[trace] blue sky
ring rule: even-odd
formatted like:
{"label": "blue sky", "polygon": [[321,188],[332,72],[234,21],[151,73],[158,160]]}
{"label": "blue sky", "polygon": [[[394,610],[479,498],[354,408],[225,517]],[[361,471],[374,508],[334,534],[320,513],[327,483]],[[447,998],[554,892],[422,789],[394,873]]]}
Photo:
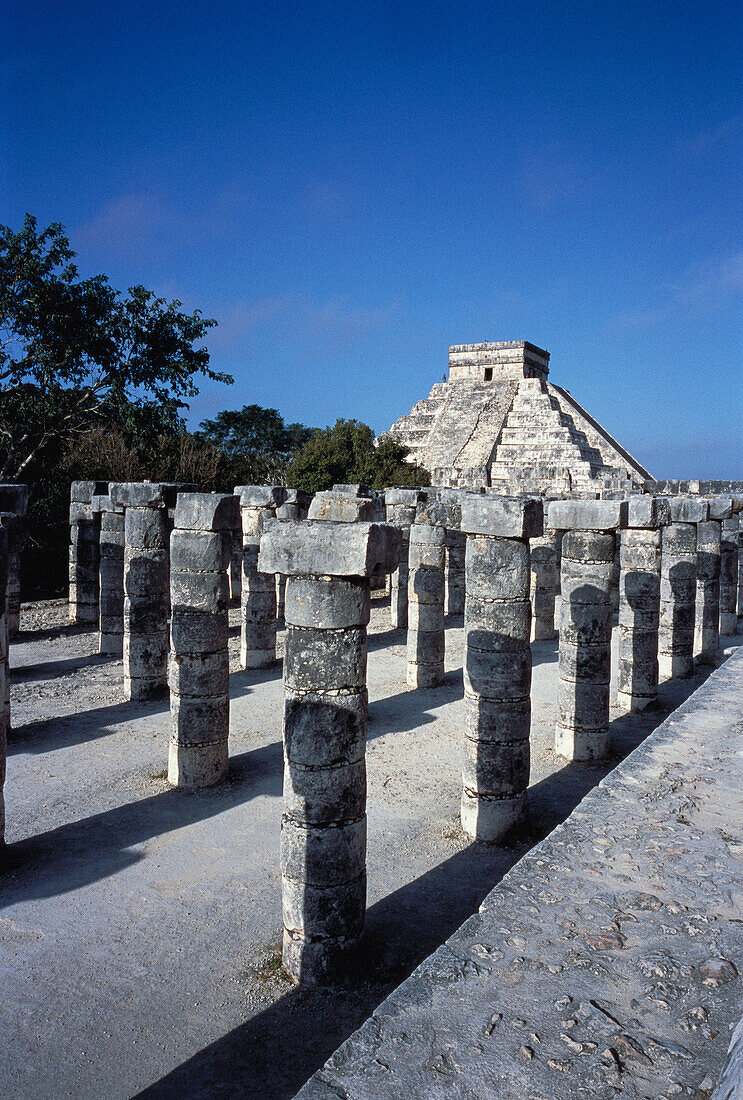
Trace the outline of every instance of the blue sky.
{"label": "blue sky", "polygon": [[287,419],[323,426],[341,416],[362,419],[380,432],[412,407],[444,373],[449,343],[524,338],[550,350],[552,380],[564,386],[657,476],[743,477],[743,9],[739,2],[516,2],[232,3],[3,0],[2,141],[9,154],[0,175],[0,220],[18,227],[25,211],[66,225],[83,273],[105,272],[116,287],[140,283],[219,319],[208,341],[215,367],[235,374],[235,386],[203,385],[189,423],[248,402],[277,407]]}

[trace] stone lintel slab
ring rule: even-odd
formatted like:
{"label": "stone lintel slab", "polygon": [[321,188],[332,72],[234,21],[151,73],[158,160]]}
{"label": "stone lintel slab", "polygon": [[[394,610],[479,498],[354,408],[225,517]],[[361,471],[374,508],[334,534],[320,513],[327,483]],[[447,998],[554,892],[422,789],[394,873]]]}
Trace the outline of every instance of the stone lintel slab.
{"label": "stone lintel slab", "polygon": [[387,505],[403,505],[413,507],[417,505],[421,499],[422,490],[415,488],[400,488],[395,487],[385,489],[385,501]]}
{"label": "stone lintel slab", "polygon": [[709,499],[709,520],[723,520],[731,517],[733,513],[733,499],[729,496],[714,496]]}
{"label": "stone lintel slab", "polygon": [[637,495],[629,497],[627,524],[628,528],[636,528],[655,529],[666,525],[671,522],[671,510],[667,498],[647,495]]}
{"label": "stone lintel slab", "polygon": [[275,509],[287,501],[287,491],[285,487],[281,486],[251,485],[243,485],[234,487],[234,496],[239,497],[240,507],[257,507]]}
{"label": "stone lintel slab", "polygon": [[108,488],[108,492],[114,504],[125,507],[151,507],[174,508],[179,493],[192,493],[198,491],[198,486],[191,483],[165,483],[144,481],[146,482],[119,483],[111,482]]}
{"label": "stone lintel slab", "polygon": [[457,531],[461,530],[461,503],[466,491],[442,487],[422,489],[416,509],[416,524],[441,527]]}
{"label": "stone lintel slab", "polygon": [[391,525],[371,523],[333,523],[308,520],[303,522],[287,521],[275,521],[266,528],[261,539],[258,568],[261,573],[278,573],[290,576],[333,576],[370,577],[374,571],[393,572],[399,564],[402,542],[400,531]]}
{"label": "stone lintel slab", "polygon": [[743,766],[736,729],[743,718],[743,652],[741,648],[588,795],[562,824],[518,862],[486,897],[478,911],[391,994],[297,1094],[297,1100],[385,1100],[501,1096],[574,1100],[579,1096],[668,1096],[668,1082],[683,1082],[690,1097],[704,1079],[718,1081],[734,1023],[740,1018],[743,946],[743,926],[740,922],[740,789]]}
{"label": "stone lintel slab", "polygon": [[709,504],[707,500],[685,496],[667,497],[672,523],[694,523],[705,522],[709,517]]}
{"label": "stone lintel slab", "polygon": [[123,514],[123,506],[115,504],[110,495],[104,494],[94,494],[91,499],[91,511],[94,513],[108,513]]}
{"label": "stone lintel slab", "polygon": [[544,524],[544,508],[542,499],[490,495],[486,496],[472,493],[462,497],[461,506],[461,530],[466,534],[525,539],[542,537]]}
{"label": "stone lintel slab", "polygon": [[175,527],[179,529],[216,532],[238,530],[241,525],[239,502],[237,497],[232,494],[202,493],[180,493],[175,508]]}
{"label": "stone lintel slab", "polygon": [[563,500],[550,502],[548,509],[548,522],[550,527],[556,530],[582,530],[607,531],[620,529],[627,526],[628,504],[627,500]]}
{"label": "stone lintel slab", "polygon": [[78,480],[71,483],[70,498],[71,502],[90,504],[94,495],[106,495],[110,490],[109,483],[105,482],[91,480],[87,481]]}
{"label": "stone lintel slab", "polygon": [[338,495],[362,498],[372,498],[372,493],[368,486],[360,484],[343,484],[339,483],[333,485],[331,492]]}

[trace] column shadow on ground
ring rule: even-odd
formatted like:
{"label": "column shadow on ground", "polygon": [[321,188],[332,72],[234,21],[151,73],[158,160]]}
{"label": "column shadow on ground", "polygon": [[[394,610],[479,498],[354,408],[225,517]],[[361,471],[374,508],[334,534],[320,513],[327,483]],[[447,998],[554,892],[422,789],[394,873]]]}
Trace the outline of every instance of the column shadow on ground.
{"label": "column shadow on ground", "polygon": [[188,792],[168,788],[145,798],[119,806],[8,845],[0,853],[0,864],[4,873],[0,882],[0,908],[23,901],[52,897],[68,893],[105,878],[145,858],[146,854],[130,850],[154,837],[212,817],[261,795],[280,797],[282,792],[282,745],[277,742],[231,757],[228,778],[224,783],[202,791]]}
{"label": "column shadow on ground", "polygon": [[25,665],[14,665],[10,668],[12,681],[27,683],[42,680],[51,680],[82,668],[97,667],[118,662],[121,663],[121,657],[113,655],[92,654],[90,655]]}
{"label": "column shadow on ground", "polygon": [[[530,816],[525,834],[506,847],[471,844],[368,908],[362,976],[352,988],[334,990],[290,989],[273,1005],[207,1046],[152,1085],[139,1092],[133,1100],[178,1100],[185,1095],[191,1098],[264,1098],[289,1100],[350,1034],[357,1029],[403,979],[477,910],[483,899],[524,854],[563,821],[607,773],[666,718],[667,706],[661,705],[656,712],[622,716],[612,723],[612,757],[594,766],[571,763],[529,788]],[[699,677],[671,684],[674,708],[699,686]],[[291,1036],[291,1056],[287,1056],[287,1036]],[[431,693],[414,692],[409,695],[415,698]]]}

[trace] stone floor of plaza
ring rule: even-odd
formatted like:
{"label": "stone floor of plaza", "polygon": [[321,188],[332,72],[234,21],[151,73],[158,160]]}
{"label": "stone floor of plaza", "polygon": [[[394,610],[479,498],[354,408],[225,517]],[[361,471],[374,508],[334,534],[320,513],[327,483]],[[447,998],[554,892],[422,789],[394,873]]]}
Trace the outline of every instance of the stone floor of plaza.
{"label": "stone floor of plaza", "polygon": [[5,1099],[172,1097],[290,1098],[396,985],[476,911],[484,896],[528,849],[568,815],[588,791],[701,683],[707,673],[662,685],[658,709],[631,717],[612,710],[612,757],[599,767],[566,763],[552,752],[557,690],[557,642],[533,645],[531,819],[528,834],[506,849],[470,844],[458,828],[462,620],[451,622],[447,631],[447,683],[436,690],[408,691],[405,682],[405,633],[390,630],[386,604],[374,601],[369,643],[368,832],[368,903],[364,982],[341,991],[295,990],[280,970],[281,908],[278,846],[282,782],[282,671],[246,672],[238,670],[238,609],[231,611],[231,772],[226,784],[194,795],[169,789],[165,776],[169,724],[168,701],[146,704],[123,701],[121,660],[98,657],[96,632],[68,626],[64,602],[24,606],[21,637],[11,647],[12,717],[6,786],[8,851],[0,885],[0,1092]]}

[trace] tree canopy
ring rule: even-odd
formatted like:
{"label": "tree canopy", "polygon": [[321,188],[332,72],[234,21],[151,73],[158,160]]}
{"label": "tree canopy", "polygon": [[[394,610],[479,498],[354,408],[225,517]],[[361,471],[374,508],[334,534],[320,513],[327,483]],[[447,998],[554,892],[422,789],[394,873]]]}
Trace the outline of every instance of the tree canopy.
{"label": "tree canopy", "polygon": [[316,430],[297,423],[286,424],[277,410],[252,404],[237,410],[222,411],[214,419],[202,421],[198,435],[210,444],[224,453],[234,477],[235,483],[250,484],[281,483],[285,477],[287,465],[296,451],[312,438]]}
{"label": "tree canopy", "polygon": [[379,489],[391,486],[422,486],[430,484],[430,475],[425,469],[406,462],[407,448],[386,436],[376,440],[372,428],[358,421],[339,419],[334,426],[315,433],[294,456],[286,471],[287,484],[294,488],[315,492],[330,489],[334,483],[360,483]]}
{"label": "tree canopy", "polygon": [[197,311],[184,314],[179,300],[169,302],[137,284],[124,295],[113,288],[103,274],[81,280],[63,226],[55,223],[40,231],[35,218],[27,214],[22,229],[18,232],[0,225],[0,478],[19,478],[33,460],[57,441],[131,415],[133,409],[153,409],[176,429],[181,425],[179,411],[198,391],[194,380],[197,374],[229,384],[231,376],[210,369],[208,349],[198,345],[215,322]]}

